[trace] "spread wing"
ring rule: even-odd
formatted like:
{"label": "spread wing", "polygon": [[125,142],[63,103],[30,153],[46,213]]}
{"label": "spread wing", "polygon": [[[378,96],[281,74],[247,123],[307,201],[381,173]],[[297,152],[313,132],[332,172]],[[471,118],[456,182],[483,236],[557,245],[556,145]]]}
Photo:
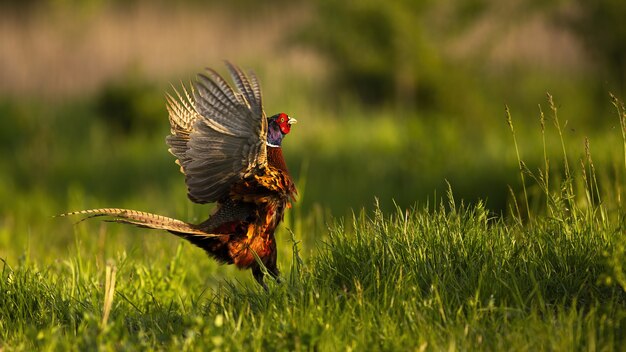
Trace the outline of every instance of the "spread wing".
{"label": "spread wing", "polygon": [[182,94],[175,90],[176,97],[167,96],[171,133],[166,140],[182,171],[185,175],[189,198],[196,203],[216,202],[226,198],[233,184],[267,165],[266,137],[267,131],[267,122],[263,111],[260,87],[255,75],[251,72],[247,75],[234,65],[226,63],[236,89],[232,88],[218,73],[210,69],[204,74],[200,74],[189,92],[184,86]]}

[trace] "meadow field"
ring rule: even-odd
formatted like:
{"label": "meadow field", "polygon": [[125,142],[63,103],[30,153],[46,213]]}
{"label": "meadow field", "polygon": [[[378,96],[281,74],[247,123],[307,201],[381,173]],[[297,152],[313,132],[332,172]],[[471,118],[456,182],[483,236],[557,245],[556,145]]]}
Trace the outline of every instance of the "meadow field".
{"label": "meadow field", "polygon": [[[49,19],[37,14],[1,15],[2,58],[12,69],[0,67],[0,351],[61,350],[346,350],[427,351],[450,350],[623,350],[626,343],[626,227],[624,207],[626,172],[626,114],[620,89],[602,82],[571,40],[559,40],[561,54],[546,55],[522,67],[527,47],[502,55],[511,39],[504,34],[489,56],[472,57],[454,40],[447,41],[441,55],[471,66],[427,62],[424,80],[392,82],[397,95],[378,101],[358,94],[333,80],[340,73],[332,60],[286,43],[281,34],[311,16],[306,4],[260,13],[283,21],[266,27],[249,22],[250,13],[236,15],[238,8],[197,11],[177,8],[169,18],[158,8],[139,6],[128,12],[104,9],[86,5],[76,23],[65,21],[62,7]],[[266,113],[284,111],[299,120],[283,143],[287,163],[299,189],[299,197],[277,233],[282,283],[270,282],[268,293],[258,286],[249,273],[215,263],[199,249],[167,233],[103,222],[54,217],[68,211],[104,207],[132,208],[201,223],[212,207],[189,202],[182,176],[164,142],[169,130],[164,94],[208,65],[224,73],[223,57],[255,70],[262,84]],[[531,21],[515,29],[540,35],[539,48],[564,35]],[[200,50],[204,40],[224,51]],[[162,37],[161,25],[178,34]],[[187,49],[190,55],[165,55]],[[47,70],[44,62],[54,62],[55,69]],[[32,35],[50,26],[45,36]],[[188,48],[177,40],[188,37]],[[225,32],[237,40],[221,38]],[[127,32],[126,42],[116,40]]]}

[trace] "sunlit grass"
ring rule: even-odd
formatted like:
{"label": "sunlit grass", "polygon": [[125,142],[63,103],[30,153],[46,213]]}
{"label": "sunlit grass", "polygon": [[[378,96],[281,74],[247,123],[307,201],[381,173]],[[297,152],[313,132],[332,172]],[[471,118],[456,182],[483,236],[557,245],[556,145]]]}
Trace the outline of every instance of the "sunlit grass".
{"label": "sunlit grass", "polygon": [[[297,244],[281,244],[294,250],[288,260],[282,262],[286,281],[280,285],[272,284],[268,294],[249,281],[245,285],[231,278],[214,287],[208,284],[203,262],[196,262],[183,245],[175,253],[144,261],[134,260],[122,254],[98,265],[96,260],[81,251],[56,264],[41,268],[30,262],[3,265],[0,308],[3,344],[20,349],[42,348],[115,349],[123,348],[204,349],[334,349],[342,345],[361,350],[371,348],[392,350],[428,347],[435,349],[466,348],[492,350],[511,349],[553,349],[618,348],[623,342],[625,293],[614,270],[623,275],[616,256],[623,256],[623,240],[618,224],[590,225],[583,221],[557,222],[541,217],[531,226],[523,227],[492,218],[482,205],[468,206],[458,204],[450,195],[430,208],[400,209],[387,215],[378,209],[371,213],[362,212],[350,220],[352,231],[340,222],[330,226],[328,239],[319,247],[318,253],[302,265]],[[116,271],[115,296],[107,298],[107,276],[114,267]]]}

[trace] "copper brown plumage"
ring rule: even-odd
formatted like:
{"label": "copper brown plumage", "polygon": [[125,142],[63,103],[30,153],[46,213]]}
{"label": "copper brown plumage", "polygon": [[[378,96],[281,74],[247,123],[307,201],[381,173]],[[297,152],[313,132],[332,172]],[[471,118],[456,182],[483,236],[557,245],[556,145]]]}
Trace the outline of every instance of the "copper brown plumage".
{"label": "copper brown plumage", "polygon": [[253,72],[246,74],[234,65],[226,63],[236,90],[231,87],[223,77],[213,70],[207,69],[206,74],[200,74],[190,90],[184,88],[166,97],[171,133],[166,139],[170,151],[176,158],[185,179],[190,200],[197,203],[217,203],[216,210],[207,220],[197,225],[162,216],[134,210],[111,208],[93,209],[67,213],[62,216],[82,214],[88,216],[84,219],[104,216],[106,220],[168,231],[191,242],[222,263],[233,264],[242,269],[250,268],[255,279],[266,289],[262,267],[257,261],[257,257],[272,276],[278,277],[279,273],[276,263],[276,246],[274,232],[283,218],[284,211],[291,206],[297,191],[285,164],[281,148],[283,137],[290,132],[291,125],[297,121],[283,113],[267,117],[263,109],[260,86]]}

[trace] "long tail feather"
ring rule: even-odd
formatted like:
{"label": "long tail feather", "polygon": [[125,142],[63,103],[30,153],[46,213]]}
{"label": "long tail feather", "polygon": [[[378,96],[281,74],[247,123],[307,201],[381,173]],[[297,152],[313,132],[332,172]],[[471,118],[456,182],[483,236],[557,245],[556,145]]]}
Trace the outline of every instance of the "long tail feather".
{"label": "long tail feather", "polygon": [[206,237],[215,237],[215,235],[204,232],[192,224],[187,223],[183,221],[163,216],[136,210],[113,208],[102,208],[98,209],[81,210],[58,215],[62,217],[77,215],[88,215],[78,222],[97,217],[105,217],[105,221],[117,222],[121,223],[130,224],[146,228],[170,231],[176,234],[187,235],[196,235]]}

